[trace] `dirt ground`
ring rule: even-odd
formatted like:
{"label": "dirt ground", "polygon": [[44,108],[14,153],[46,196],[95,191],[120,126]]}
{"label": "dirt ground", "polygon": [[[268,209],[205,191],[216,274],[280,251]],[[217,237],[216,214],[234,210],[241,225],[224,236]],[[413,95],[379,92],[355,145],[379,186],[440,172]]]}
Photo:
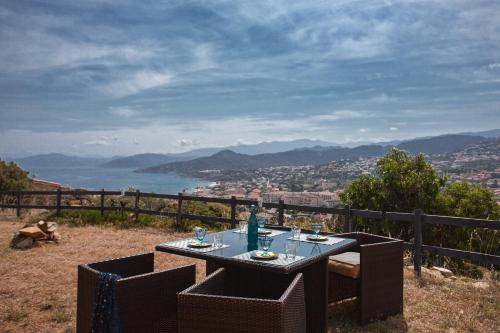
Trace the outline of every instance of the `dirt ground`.
{"label": "dirt ground", "polygon": [[[14,250],[9,248],[9,243],[15,231],[21,227],[24,223],[11,219],[0,217],[0,332],[74,332],[76,313],[76,276],[78,264],[96,261],[103,259],[153,251],[156,244],[188,236],[181,233],[167,233],[156,229],[124,230],[91,226],[75,228],[58,226],[62,237],[60,244],[46,244],[26,250]],[[454,281],[429,274],[424,275],[423,281],[419,282],[414,278],[411,270],[405,269],[405,301],[404,314],[362,327],[358,326],[355,319],[355,302],[347,302],[329,308],[329,332],[500,332],[500,288],[499,283],[487,278],[480,281],[461,278]],[[155,263],[158,270],[185,264],[197,263],[197,279],[204,277],[204,265],[203,261],[162,253],[156,253]]]}

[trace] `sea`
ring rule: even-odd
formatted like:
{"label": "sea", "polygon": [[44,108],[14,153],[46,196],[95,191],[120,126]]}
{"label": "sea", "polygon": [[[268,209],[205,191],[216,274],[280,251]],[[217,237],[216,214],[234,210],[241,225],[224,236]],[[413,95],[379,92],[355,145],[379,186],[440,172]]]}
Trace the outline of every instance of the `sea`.
{"label": "sea", "polygon": [[91,167],[71,168],[24,168],[30,172],[30,177],[56,182],[66,187],[91,190],[125,190],[132,188],[145,192],[151,192],[169,194],[176,194],[180,192],[191,192],[197,187],[204,187],[211,183],[206,181],[183,177],[171,173],[165,174],[135,173],[133,169]]}

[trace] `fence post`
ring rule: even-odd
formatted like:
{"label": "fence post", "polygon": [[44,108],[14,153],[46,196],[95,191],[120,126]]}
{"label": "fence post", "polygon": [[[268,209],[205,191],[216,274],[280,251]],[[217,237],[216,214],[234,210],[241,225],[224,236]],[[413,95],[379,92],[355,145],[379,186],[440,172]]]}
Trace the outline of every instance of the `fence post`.
{"label": "fence post", "polygon": [[422,212],[420,209],[416,209],[414,213],[414,242],[413,246],[414,258],[414,270],[415,274],[419,277],[421,276],[421,266],[422,260],[421,256],[422,240]]}
{"label": "fence post", "polygon": [[345,207],[345,215],[344,228],[343,232],[351,232],[352,230],[352,223],[351,212],[351,208],[349,205]]}
{"label": "fence post", "polygon": [[101,216],[104,215],[104,206],[105,190],[103,189],[101,190],[100,199],[100,210]]}
{"label": "fence post", "polygon": [[233,196],[231,198],[231,229],[234,229],[236,224],[236,204],[237,206],[236,198],[237,197]]}
{"label": "fence post", "polygon": [[21,191],[17,191],[16,196],[17,200],[17,204],[16,213],[17,218],[20,218],[21,216]]}
{"label": "fence post", "polygon": [[139,208],[140,194],[140,190],[136,190],[135,195],[134,212],[135,218],[135,220],[136,224],[138,222],[139,214]]}
{"label": "fence post", "polygon": [[178,204],[176,222],[176,229],[179,230],[182,222],[182,209],[183,195],[180,191],[178,194]]}
{"label": "fence post", "polygon": [[278,214],[278,225],[283,226],[284,222],[284,202],[281,198],[279,201]]}
{"label": "fence post", "polygon": [[59,188],[57,189],[56,202],[56,215],[59,216],[60,216],[61,212],[61,189]]}

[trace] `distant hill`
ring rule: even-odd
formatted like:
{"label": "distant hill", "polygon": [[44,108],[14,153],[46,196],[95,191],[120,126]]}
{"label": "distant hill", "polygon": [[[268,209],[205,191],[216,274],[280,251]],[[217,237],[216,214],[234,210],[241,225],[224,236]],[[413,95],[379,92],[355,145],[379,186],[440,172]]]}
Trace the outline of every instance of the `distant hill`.
{"label": "distant hill", "polygon": [[[183,158],[174,154],[164,154],[146,153],[144,154],[139,154],[126,157],[117,158],[110,161],[101,165],[101,167],[114,168],[143,168],[148,167],[154,165],[162,164],[176,161],[183,160]],[[189,159],[187,155],[184,160]]]}
{"label": "distant hill", "polygon": [[14,161],[23,168],[69,168],[73,167],[96,166],[103,163],[109,161],[109,159],[101,158],[92,158],[72,156],[56,153],[51,153],[47,154],[35,155],[23,158],[17,159]]}
{"label": "distant hill", "polygon": [[[199,172],[206,170],[247,170],[270,167],[285,166],[318,165],[341,159],[353,159],[361,157],[373,157],[382,156],[390,150],[392,146],[370,145],[365,145],[352,148],[340,147],[323,147],[319,146],[292,150],[284,152],[252,155],[242,154],[229,150],[224,150],[209,156],[186,161],[179,161],[141,169],[136,172],[155,173],[164,173],[173,172],[186,175],[197,176]],[[422,153],[429,155],[440,154],[457,151],[471,144],[478,143],[487,139],[479,136],[461,135],[445,135],[436,137],[412,140],[401,143],[396,146],[413,154]]]}
{"label": "distant hill", "polygon": [[478,143],[485,140],[485,137],[468,135],[451,134],[449,135],[444,135],[435,137],[418,139],[403,142],[396,146],[399,148],[408,151],[413,154],[423,153],[428,155],[450,153],[462,149],[468,145]]}
{"label": "distant hill", "polygon": [[354,148],[333,147],[329,148],[306,148],[277,153],[252,155],[240,154],[229,150],[225,150],[208,157],[203,157],[188,161],[174,162],[138,170],[136,172],[155,173],[165,173],[172,172],[194,176],[201,171],[208,170],[246,170],[271,167],[284,166],[314,165],[327,163],[333,160],[346,159],[361,157],[369,157],[380,156],[387,152],[389,148],[375,145],[369,146],[361,146]]}
{"label": "distant hill", "polygon": [[326,141],[302,139],[300,140],[264,142],[257,144],[249,145],[237,145],[226,147],[219,147],[195,149],[187,152],[174,154],[155,154],[151,153],[141,154],[118,158],[102,165],[103,167],[118,168],[143,168],[178,161],[183,161],[203,157],[210,156],[224,150],[230,150],[237,153],[252,155],[267,153],[276,153],[300,148],[318,146],[331,146],[332,144]]}
{"label": "distant hill", "polygon": [[488,138],[500,138],[500,129],[494,129],[490,130],[477,132],[471,132],[461,133],[459,134],[467,135],[480,136]]}
{"label": "distant hill", "polygon": [[320,140],[298,139],[299,140],[263,142],[256,144],[242,144],[216,148],[204,148],[192,150],[184,154],[201,157],[205,156],[209,156],[223,150],[230,150],[237,153],[251,155],[255,155],[269,153],[275,153],[287,151],[302,148],[307,148],[317,146],[335,146],[336,144]]}

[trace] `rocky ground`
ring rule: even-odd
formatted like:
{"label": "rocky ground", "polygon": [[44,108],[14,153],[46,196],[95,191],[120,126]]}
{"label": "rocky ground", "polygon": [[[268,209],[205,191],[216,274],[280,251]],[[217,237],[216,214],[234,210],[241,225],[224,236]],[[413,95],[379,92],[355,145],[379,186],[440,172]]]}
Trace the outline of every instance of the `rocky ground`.
{"label": "rocky ground", "polygon": [[[57,228],[61,235],[61,240],[58,244],[48,242],[26,250],[14,250],[8,247],[13,235],[25,223],[10,217],[0,216],[0,332],[74,332],[76,313],[76,273],[78,264],[154,250],[155,244],[188,236],[181,233],[169,233],[154,229],[124,230],[100,227],[83,227],[73,228],[62,225]],[[487,276],[484,280],[472,280],[465,278],[450,279],[444,277],[438,272],[425,271],[422,281],[417,281],[410,269],[405,269],[405,301],[404,314],[362,327],[357,325],[354,313],[355,302],[348,302],[330,307],[330,332],[500,332],[500,284]],[[173,255],[158,253],[156,257],[157,268],[161,269],[195,262],[198,266],[197,279],[204,277],[204,263],[198,260]]]}

